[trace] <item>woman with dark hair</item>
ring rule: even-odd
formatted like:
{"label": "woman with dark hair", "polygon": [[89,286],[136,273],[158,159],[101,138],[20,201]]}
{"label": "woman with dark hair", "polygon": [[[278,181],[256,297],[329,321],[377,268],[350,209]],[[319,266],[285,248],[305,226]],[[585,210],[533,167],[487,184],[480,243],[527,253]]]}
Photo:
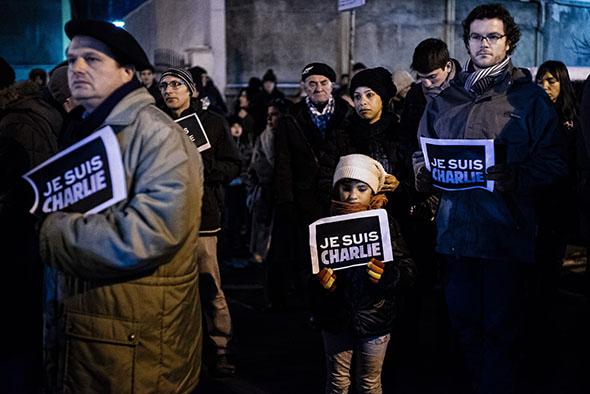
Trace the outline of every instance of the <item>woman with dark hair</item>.
{"label": "woman with dark hair", "polygon": [[573,86],[570,80],[569,74],[566,65],[560,61],[550,60],[543,63],[536,72],[536,81],[538,85],[544,89],[555,106],[562,126],[566,126],[570,130],[577,126],[578,108]]}
{"label": "woman with dark hair", "polygon": [[[542,193],[539,197],[540,206],[539,213],[541,230],[547,230],[551,233],[546,235],[560,244],[559,250],[555,250],[552,254],[559,258],[563,257],[565,249],[567,231],[570,230],[569,236],[572,237],[571,229],[577,229],[576,223],[577,213],[575,209],[575,191],[579,176],[581,159],[580,128],[578,115],[579,111],[573,88],[566,65],[560,61],[550,60],[543,63],[537,71],[535,79],[537,83],[547,94],[558,114],[559,123],[558,128],[561,141],[565,143],[569,173],[569,176],[546,193]],[[555,204],[559,202],[561,209],[555,209]]]}
{"label": "woman with dark hair", "polygon": [[535,250],[537,263],[530,281],[530,290],[533,316],[532,327],[544,327],[546,330],[535,330],[541,338],[553,337],[551,330],[555,329],[555,322],[547,321],[547,312],[550,311],[555,297],[561,268],[567,244],[578,238],[577,234],[579,214],[576,199],[576,190],[580,177],[580,129],[577,103],[567,68],[563,62],[552,60],[542,63],[536,72],[535,81],[547,94],[558,114],[558,134],[561,144],[560,148],[566,151],[569,175],[557,183],[537,193],[536,207],[538,219],[538,227]]}

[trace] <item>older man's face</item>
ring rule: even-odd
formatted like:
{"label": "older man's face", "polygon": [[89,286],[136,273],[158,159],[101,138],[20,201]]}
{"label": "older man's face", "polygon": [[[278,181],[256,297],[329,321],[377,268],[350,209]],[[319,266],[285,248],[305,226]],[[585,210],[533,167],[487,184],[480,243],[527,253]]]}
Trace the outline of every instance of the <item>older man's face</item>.
{"label": "older man's face", "polygon": [[303,87],[306,95],[310,97],[311,101],[315,104],[319,104],[321,105],[327,103],[332,93],[332,82],[326,77],[322,75],[309,75],[303,83]]}
{"label": "older man's face", "polygon": [[123,67],[111,57],[96,49],[104,47],[103,43],[93,38],[84,36],[75,36],[67,52],[68,70],[68,82],[72,97],[88,111],[92,111],[117,89],[134,77],[134,69]]}

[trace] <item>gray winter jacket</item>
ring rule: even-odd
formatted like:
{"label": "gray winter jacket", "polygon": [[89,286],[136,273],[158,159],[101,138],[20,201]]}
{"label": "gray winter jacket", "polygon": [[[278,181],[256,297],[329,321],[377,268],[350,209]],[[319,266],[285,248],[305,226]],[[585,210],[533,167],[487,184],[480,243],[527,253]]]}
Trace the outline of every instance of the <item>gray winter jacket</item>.
{"label": "gray winter jacket", "polygon": [[43,260],[49,266],[46,271],[45,328],[46,369],[49,377],[48,388],[49,392],[190,393],[198,382],[201,354],[201,315],[197,284],[198,272],[194,254],[199,226],[203,185],[203,168],[201,158],[194,145],[168,116],[153,106],[154,100],[143,87],[131,92],[117,104],[104,122],[116,129],[125,172],[128,194],[127,199],[99,213],[86,216],[76,213],[56,213],[49,215],[43,223],[40,234],[40,247]]}

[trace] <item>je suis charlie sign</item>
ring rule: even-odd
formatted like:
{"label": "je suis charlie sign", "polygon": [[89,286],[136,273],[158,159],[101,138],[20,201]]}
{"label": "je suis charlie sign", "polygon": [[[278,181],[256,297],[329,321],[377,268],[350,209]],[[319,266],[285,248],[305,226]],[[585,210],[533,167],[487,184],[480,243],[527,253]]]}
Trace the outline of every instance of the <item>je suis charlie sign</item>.
{"label": "je suis charlie sign", "polygon": [[435,139],[420,137],[421,145],[426,167],[432,174],[433,186],[443,190],[452,191],[480,188],[493,191],[494,182],[486,180],[486,169],[495,164],[494,149],[494,141],[490,139]]}
{"label": "je suis charlie sign", "polygon": [[208,137],[197,114],[194,113],[178,119],[175,122],[179,124],[183,128],[185,132],[192,142],[196,145],[199,152],[203,152],[211,147]]}
{"label": "je suis charlie sign", "polygon": [[106,126],[61,152],[55,155],[30,171],[23,176],[31,185],[35,194],[35,202],[29,212],[46,214],[57,211],[76,212],[88,214],[99,212],[116,203],[125,199],[127,195],[124,172],[119,145],[111,126]]}
{"label": "je suis charlie sign", "polygon": [[367,264],[372,257],[385,262],[393,260],[388,220],[386,211],[382,209],[377,209],[323,218],[309,225],[310,235],[310,249],[313,274],[317,273],[323,268],[331,268],[335,270],[339,270]]}

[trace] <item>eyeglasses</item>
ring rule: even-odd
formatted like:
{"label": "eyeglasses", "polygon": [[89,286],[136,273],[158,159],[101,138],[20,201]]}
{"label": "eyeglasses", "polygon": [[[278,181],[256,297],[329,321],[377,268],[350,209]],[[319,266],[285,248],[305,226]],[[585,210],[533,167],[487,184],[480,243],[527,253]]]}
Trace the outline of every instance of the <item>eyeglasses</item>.
{"label": "eyeglasses", "polygon": [[470,41],[479,42],[483,42],[484,39],[488,41],[488,43],[493,44],[497,43],[500,39],[506,36],[505,34],[493,33],[491,33],[487,35],[481,35],[477,33],[472,33],[468,36]]}
{"label": "eyeglasses", "polygon": [[159,89],[163,91],[165,91],[168,87],[169,85],[172,90],[177,90],[180,86],[185,85],[183,82],[177,81],[170,81],[169,83],[165,82],[161,82],[159,85]]}

